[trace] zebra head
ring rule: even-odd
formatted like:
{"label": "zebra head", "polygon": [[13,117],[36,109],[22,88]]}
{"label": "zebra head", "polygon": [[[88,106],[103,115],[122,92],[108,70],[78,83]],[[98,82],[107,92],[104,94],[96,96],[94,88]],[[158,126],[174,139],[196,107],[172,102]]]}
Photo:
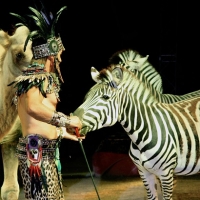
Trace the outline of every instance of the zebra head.
{"label": "zebra head", "polygon": [[133,73],[142,81],[144,77],[156,91],[160,92],[161,94],[163,91],[162,84],[162,80],[160,75],[156,70],[151,64],[148,60],[149,55],[148,55],[144,57],[136,51],[135,51],[131,49],[126,49],[128,50],[122,50],[115,53],[110,57],[109,62],[113,67],[116,67],[118,65],[122,66],[126,68]]}
{"label": "zebra head", "polygon": [[83,125],[80,131],[81,134],[84,135],[89,132],[105,127],[114,125],[118,121],[119,111],[119,106],[120,90],[118,90],[118,86],[122,80],[123,73],[121,68],[115,68],[114,70],[104,69],[99,73],[93,66],[91,69],[91,75],[96,84],[89,90],[85,96],[83,104],[76,109],[73,114],[79,117]]}
{"label": "zebra head", "polygon": [[138,71],[136,70],[140,71],[146,66],[144,65],[148,65],[148,59],[149,55],[148,55],[145,57],[141,56],[137,51],[133,51],[132,49],[127,49],[129,50],[125,50],[119,51],[115,53],[110,57],[109,62],[110,64],[114,65],[118,65],[118,64],[124,67],[133,72]]}

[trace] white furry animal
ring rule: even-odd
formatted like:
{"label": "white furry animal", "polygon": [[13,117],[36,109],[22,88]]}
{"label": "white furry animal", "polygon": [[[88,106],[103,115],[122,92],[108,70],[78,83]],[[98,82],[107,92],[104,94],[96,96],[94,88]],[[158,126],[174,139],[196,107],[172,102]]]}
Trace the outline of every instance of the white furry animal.
{"label": "white furry animal", "polygon": [[21,74],[21,70],[23,69],[23,66],[27,66],[32,58],[33,55],[31,49],[31,43],[30,41],[25,52],[23,51],[24,43],[29,31],[25,26],[20,26],[22,27],[17,28],[14,34],[11,36],[2,30],[0,30],[0,141],[2,154],[4,174],[4,180],[3,184],[1,188],[1,198],[4,200],[17,200],[19,195],[18,172],[18,161],[15,155],[15,151],[19,136],[21,135],[21,128],[19,119],[17,113],[16,106],[12,104],[12,99],[14,96],[15,91],[13,87],[6,86],[13,81],[17,76]]}

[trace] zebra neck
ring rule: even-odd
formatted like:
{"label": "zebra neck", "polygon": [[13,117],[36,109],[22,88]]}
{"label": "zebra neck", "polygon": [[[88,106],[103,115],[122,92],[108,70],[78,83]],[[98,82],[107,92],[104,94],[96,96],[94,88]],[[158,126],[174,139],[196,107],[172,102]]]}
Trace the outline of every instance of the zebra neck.
{"label": "zebra neck", "polygon": [[132,133],[136,130],[141,126],[142,118],[142,116],[140,111],[138,108],[142,107],[143,109],[143,103],[140,103],[140,101],[133,97],[129,94],[123,94],[123,97],[121,97],[121,103],[119,112],[119,116],[118,120],[124,129],[127,133]]}

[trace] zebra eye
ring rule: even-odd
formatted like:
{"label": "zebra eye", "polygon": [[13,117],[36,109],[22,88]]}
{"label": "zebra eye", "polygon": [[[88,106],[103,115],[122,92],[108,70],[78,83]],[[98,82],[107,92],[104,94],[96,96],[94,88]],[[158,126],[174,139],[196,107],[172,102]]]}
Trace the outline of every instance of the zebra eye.
{"label": "zebra eye", "polygon": [[106,100],[110,99],[109,98],[109,96],[107,95],[103,95],[103,97],[102,98]]}

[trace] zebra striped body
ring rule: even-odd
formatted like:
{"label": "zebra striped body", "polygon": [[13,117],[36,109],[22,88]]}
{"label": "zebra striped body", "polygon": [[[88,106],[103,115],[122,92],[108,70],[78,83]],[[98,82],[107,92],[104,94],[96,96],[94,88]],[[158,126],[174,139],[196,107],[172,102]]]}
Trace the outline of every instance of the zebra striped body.
{"label": "zebra striped body", "polygon": [[153,94],[157,100],[157,101],[167,103],[171,103],[196,97],[200,97],[200,90],[195,91],[187,94],[182,95],[164,94],[163,95],[162,80],[160,75],[148,60],[148,55],[144,57],[138,53],[138,52],[131,49],[129,49],[125,50],[119,51],[112,55],[110,59],[109,60],[110,65],[114,68],[117,66],[120,67],[124,67],[133,72],[138,79],[144,82],[149,89],[152,89]]}
{"label": "zebra striped body", "polygon": [[131,72],[124,68],[117,68],[111,71],[107,69],[102,70],[98,78],[99,82],[92,87],[85,96],[85,101],[77,109],[73,114],[80,118],[83,124],[80,134],[87,134],[87,132],[94,131],[101,128],[114,125],[117,121],[120,123],[131,139],[131,143],[129,155],[138,168],[139,172],[147,191],[147,196],[149,200],[158,200],[157,193],[155,186],[156,176],[160,181],[164,200],[171,200],[173,189],[173,174],[182,175],[190,175],[200,172],[200,97],[190,99],[170,104],[158,102],[150,90],[145,85],[142,81],[138,80],[136,76]]}

